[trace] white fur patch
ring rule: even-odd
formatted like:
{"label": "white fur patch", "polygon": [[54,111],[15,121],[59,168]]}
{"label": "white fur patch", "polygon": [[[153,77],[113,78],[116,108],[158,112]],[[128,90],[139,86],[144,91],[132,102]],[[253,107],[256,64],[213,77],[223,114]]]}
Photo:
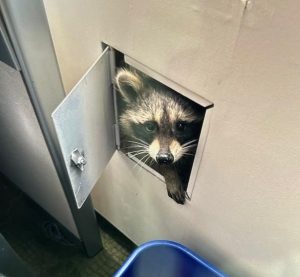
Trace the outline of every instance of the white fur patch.
{"label": "white fur patch", "polygon": [[149,146],[149,154],[156,162],[156,157],[160,149],[160,145],[158,139],[154,139],[154,140]]}
{"label": "white fur patch", "polygon": [[169,147],[170,149],[170,151],[174,157],[174,162],[175,162],[181,158],[183,153],[182,152],[182,148],[180,144],[177,140],[172,140],[172,141]]}

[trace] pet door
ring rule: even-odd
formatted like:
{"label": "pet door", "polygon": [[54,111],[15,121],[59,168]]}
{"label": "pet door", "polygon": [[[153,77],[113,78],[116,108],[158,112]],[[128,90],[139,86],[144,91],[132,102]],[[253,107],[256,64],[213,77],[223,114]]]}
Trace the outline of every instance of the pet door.
{"label": "pet door", "polygon": [[[197,129],[197,136],[190,141],[181,142],[188,149],[184,156],[193,156],[185,166],[184,170],[181,171],[180,174],[187,174],[185,188],[188,198],[191,198],[194,187],[197,171],[199,167],[209,126],[209,119],[213,105],[210,101],[184,88],[161,75],[135,60],[115,50],[115,66],[116,70],[115,75],[119,72],[120,68],[126,68],[137,72],[137,75],[142,74],[144,78],[148,79],[163,89],[167,89],[172,92],[174,99],[179,98],[190,106],[195,106],[202,118],[201,122],[193,126]],[[137,146],[136,148],[126,142],[122,133],[122,123],[120,120],[126,109],[126,102],[124,107],[124,98],[116,84],[115,89],[115,97],[117,100],[117,117],[119,121],[120,146],[120,150],[124,153],[137,164],[133,168],[142,167],[158,178],[163,181],[166,179],[157,171],[157,162],[147,152],[147,147],[145,141],[136,134],[134,138],[131,140],[136,142]],[[174,165],[177,166],[181,162],[180,160]],[[133,113],[127,113],[133,116]],[[193,149],[192,153],[188,152]]]}
{"label": "pet door", "polygon": [[180,86],[146,67],[136,61],[109,47],[105,47],[101,55],[52,114],[54,124],[64,161],[72,186],[73,192],[79,209],[90,193],[117,148],[124,153],[139,166],[145,169],[158,178],[164,181],[164,177],[157,172],[153,167],[146,164],[144,159],[135,154],[120,148],[122,144],[120,133],[120,129],[116,123],[120,115],[118,100],[119,95],[114,86],[115,80],[115,75],[120,65],[124,66],[129,65],[166,86],[168,87],[191,103],[198,105],[204,119],[198,126],[200,135],[197,138],[197,143],[193,162],[187,170],[189,175],[186,193],[191,196],[193,190],[197,172],[200,162],[208,128],[210,110],[212,103]]}

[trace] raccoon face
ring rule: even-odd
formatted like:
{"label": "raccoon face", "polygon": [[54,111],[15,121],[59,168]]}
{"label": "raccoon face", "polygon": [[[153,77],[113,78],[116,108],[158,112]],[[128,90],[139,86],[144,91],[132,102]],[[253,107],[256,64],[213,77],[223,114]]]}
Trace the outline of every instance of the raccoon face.
{"label": "raccoon face", "polygon": [[127,137],[129,137],[132,147],[136,147],[135,154],[144,154],[155,161],[159,164],[170,164],[175,163],[183,157],[193,156],[195,152],[203,118],[200,112],[194,104],[184,98],[177,95],[168,88],[153,80],[148,79],[140,73],[123,69],[118,72],[116,77],[116,81],[118,89],[125,103],[125,107],[120,117],[121,132]]}

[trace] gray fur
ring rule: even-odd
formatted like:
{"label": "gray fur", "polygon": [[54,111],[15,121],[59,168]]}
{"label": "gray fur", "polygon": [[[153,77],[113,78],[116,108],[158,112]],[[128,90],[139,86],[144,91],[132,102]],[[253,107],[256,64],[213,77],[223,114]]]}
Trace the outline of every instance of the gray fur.
{"label": "gray fur", "polygon": [[[125,146],[125,152],[129,152],[139,157],[162,174],[165,178],[168,194],[172,198],[179,204],[183,204],[185,200],[185,191],[187,184],[182,184],[182,180],[179,169],[181,160],[189,158],[188,155],[192,156],[196,148],[196,139],[181,144],[174,135],[174,125],[178,122],[187,122],[185,123],[199,122],[199,129],[202,118],[186,100],[176,94],[166,87],[138,72],[134,70],[120,69],[116,76],[116,84],[125,105],[119,119],[122,135],[125,141],[131,142]],[[159,131],[155,135],[151,140],[147,142],[136,135],[134,131],[134,126],[142,126],[148,122],[155,122]],[[160,152],[169,153],[174,157],[173,165],[158,165],[156,159]],[[132,147],[136,147],[133,152]],[[135,140],[135,146],[133,145]]]}

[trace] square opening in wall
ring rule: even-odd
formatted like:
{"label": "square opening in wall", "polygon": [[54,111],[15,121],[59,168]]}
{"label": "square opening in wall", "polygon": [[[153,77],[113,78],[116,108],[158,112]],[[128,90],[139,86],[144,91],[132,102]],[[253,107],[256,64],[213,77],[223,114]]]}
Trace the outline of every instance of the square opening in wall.
{"label": "square opening in wall", "polygon": [[123,54],[115,50],[115,94],[119,132],[120,150],[136,162],[136,166],[140,166],[165,182],[168,195],[179,204],[183,204],[186,199],[190,199],[193,189],[197,170],[200,163],[202,150],[198,148],[201,143],[204,147],[205,136],[202,137],[204,123],[208,108],[213,105],[206,101],[204,106],[189,98],[191,92],[187,90],[129,58],[125,60]]}

